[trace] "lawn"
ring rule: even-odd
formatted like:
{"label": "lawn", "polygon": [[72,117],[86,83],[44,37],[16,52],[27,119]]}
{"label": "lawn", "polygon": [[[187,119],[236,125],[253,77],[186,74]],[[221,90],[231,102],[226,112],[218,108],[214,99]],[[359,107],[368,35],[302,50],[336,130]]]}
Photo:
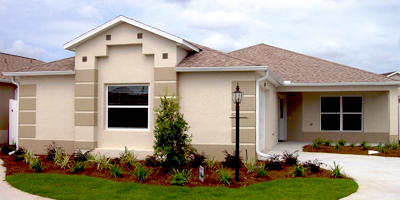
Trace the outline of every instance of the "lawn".
{"label": "lawn", "polygon": [[6,177],[7,182],[13,186],[19,189],[33,194],[61,200],[80,199],[175,199],[272,199],[339,199],[357,191],[358,187],[357,183],[349,179],[304,178],[286,179],[270,181],[252,185],[248,187],[237,188],[215,187],[185,187],[171,186],[167,187],[132,183],[117,182],[99,178],[90,177],[83,175],[71,175],[30,173],[28,174],[16,174]]}

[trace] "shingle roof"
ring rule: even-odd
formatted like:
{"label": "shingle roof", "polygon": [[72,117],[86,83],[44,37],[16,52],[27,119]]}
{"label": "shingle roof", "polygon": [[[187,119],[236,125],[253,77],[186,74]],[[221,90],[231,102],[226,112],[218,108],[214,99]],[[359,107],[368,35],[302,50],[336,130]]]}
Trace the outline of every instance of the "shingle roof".
{"label": "shingle roof", "polygon": [[201,51],[197,53],[192,53],[185,57],[177,66],[178,67],[218,67],[239,66],[254,66],[259,65],[239,58],[234,57],[223,52],[218,51],[204,46],[193,43],[192,44],[197,47],[202,50]]}
{"label": "shingle roof", "polygon": [[40,64],[45,63],[45,62],[31,58],[30,58],[19,56],[3,53],[0,52],[0,79],[10,79],[12,78],[3,76],[2,72],[16,71],[19,70],[30,67],[31,66]]}
{"label": "shingle roof", "polygon": [[18,72],[37,71],[73,71],[75,66],[75,57],[68,57],[70,58],[66,58],[50,62],[40,64],[25,68],[16,70],[14,71],[8,71],[11,72]]}
{"label": "shingle roof", "polygon": [[393,80],[381,75],[351,67],[328,61],[317,58],[294,52],[271,46],[264,44],[260,44],[228,53],[228,55],[258,63],[258,64],[270,67],[275,74],[283,81],[290,81],[293,83],[327,83],[350,82],[392,82]]}

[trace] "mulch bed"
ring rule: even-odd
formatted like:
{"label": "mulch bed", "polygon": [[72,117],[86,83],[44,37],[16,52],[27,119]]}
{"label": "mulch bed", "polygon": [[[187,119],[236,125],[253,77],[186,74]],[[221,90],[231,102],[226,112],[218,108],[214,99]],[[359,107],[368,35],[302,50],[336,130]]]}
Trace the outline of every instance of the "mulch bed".
{"label": "mulch bed", "polygon": [[[243,165],[240,170],[240,182],[234,182],[229,186],[219,182],[216,179],[217,175],[214,173],[215,169],[205,169],[205,173],[204,182],[199,181],[199,168],[193,168],[192,177],[187,185],[190,187],[202,186],[213,187],[225,187],[236,188],[245,187],[254,184],[269,181],[280,179],[294,178],[292,175],[293,166],[286,166],[282,163],[283,170],[269,170],[267,177],[258,177],[256,172],[247,173],[247,170]],[[129,170],[133,172],[133,167],[128,168],[124,167],[125,172],[122,177],[115,178],[111,176],[109,170],[97,171],[95,166],[87,165],[82,173],[71,173],[69,169],[62,169],[50,161],[46,161],[45,156],[41,155],[40,157],[44,171],[40,173],[75,175],[83,175],[107,179],[114,181],[140,183],[134,176],[129,173]],[[28,164],[22,161],[14,162],[14,155],[3,155],[0,151],[0,159],[4,161],[4,165],[6,168],[6,175],[10,175],[18,173],[37,173],[30,169]],[[154,167],[148,166],[153,172],[146,181],[142,182],[145,184],[164,186],[170,186],[169,174],[163,172],[161,167]],[[319,172],[313,173],[307,171],[305,177],[310,178],[318,177],[319,178],[332,178],[332,172],[321,168]]]}
{"label": "mulch bed", "polygon": [[[320,145],[320,147],[319,148],[315,148],[311,145],[306,145],[304,146],[303,147],[303,152],[316,152],[331,153],[346,154],[365,155],[377,156],[394,157],[400,157],[400,150],[397,150],[389,149],[384,153],[379,152],[379,154],[368,154],[368,150],[364,150],[363,147],[359,146],[352,147],[348,146],[342,146],[340,150],[338,150],[333,146],[326,146]],[[370,150],[378,151],[376,147],[372,147]]]}

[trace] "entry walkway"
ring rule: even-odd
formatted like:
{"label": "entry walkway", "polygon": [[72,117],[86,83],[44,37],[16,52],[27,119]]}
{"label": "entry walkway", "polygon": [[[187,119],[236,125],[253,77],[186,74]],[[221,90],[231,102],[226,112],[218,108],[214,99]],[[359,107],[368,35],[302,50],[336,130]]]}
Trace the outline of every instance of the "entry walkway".
{"label": "entry walkway", "polygon": [[311,143],[297,142],[292,142],[281,142],[268,152],[268,154],[276,154],[281,155],[284,150],[291,152],[299,149],[299,160],[301,161],[317,159],[328,165],[328,169],[332,166],[334,161],[343,167],[344,172],[358,183],[359,187],[357,192],[342,199],[347,200],[374,199],[396,200],[400,199],[400,158],[375,156],[359,155],[336,154],[326,153],[314,153],[302,152],[302,146]]}
{"label": "entry walkway", "polygon": [[49,198],[42,197],[30,194],[19,190],[15,188],[8,184],[5,180],[5,172],[6,170],[4,166],[3,168],[3,160],[0,160],[0,200],[49,200]]}

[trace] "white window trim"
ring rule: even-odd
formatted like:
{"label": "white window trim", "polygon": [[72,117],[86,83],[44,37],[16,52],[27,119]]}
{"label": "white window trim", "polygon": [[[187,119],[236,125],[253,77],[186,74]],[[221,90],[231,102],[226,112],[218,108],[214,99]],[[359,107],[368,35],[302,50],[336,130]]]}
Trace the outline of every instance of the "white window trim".
{"label": "white window trim", "polygon": [[[114,85],[110,84],[105,87],[106,92],[105,98],[106,96],[105,105],[105,113],[106,113],[105,117],[106,125],[105,123],[106,130],[114,130],[112,131],[119,130],[123,131],[126,130],[138,130],[142,131],[145,130],[146,131],[150,130],[150,86],[149,84],[120,84]],[[139,105],[129,106],[112,106],[108,105],[108,90],[109,86],[147,86],[148,88],[148,103],[147,105],[143,105],[137,106]],[[148,110],[147,128],[126,128],[120,127],[116,128],[108,127],[108,108],[147,108]]]}
{"label": "white window trim", "polygon": [[[364,115],[364,99],[362,95],[321,95],[320,98],[320,115],[319,120],[320,128],[320,132],[363,132],[363,131],[364,125],[363,127],[364,118],[363,113]],[[322,114],[339,114],[340,116],[340,130],[322,130],[322,121],[321,123]],[[361,130],[343,130],[343,114],[361,114]],[[343,112],[343,97],[361,97],[362,101],[362,111],[360,112]],[[335,112],[323,113],[322,110],[322,98],[325,97],[340,97],[340,112]]]}

